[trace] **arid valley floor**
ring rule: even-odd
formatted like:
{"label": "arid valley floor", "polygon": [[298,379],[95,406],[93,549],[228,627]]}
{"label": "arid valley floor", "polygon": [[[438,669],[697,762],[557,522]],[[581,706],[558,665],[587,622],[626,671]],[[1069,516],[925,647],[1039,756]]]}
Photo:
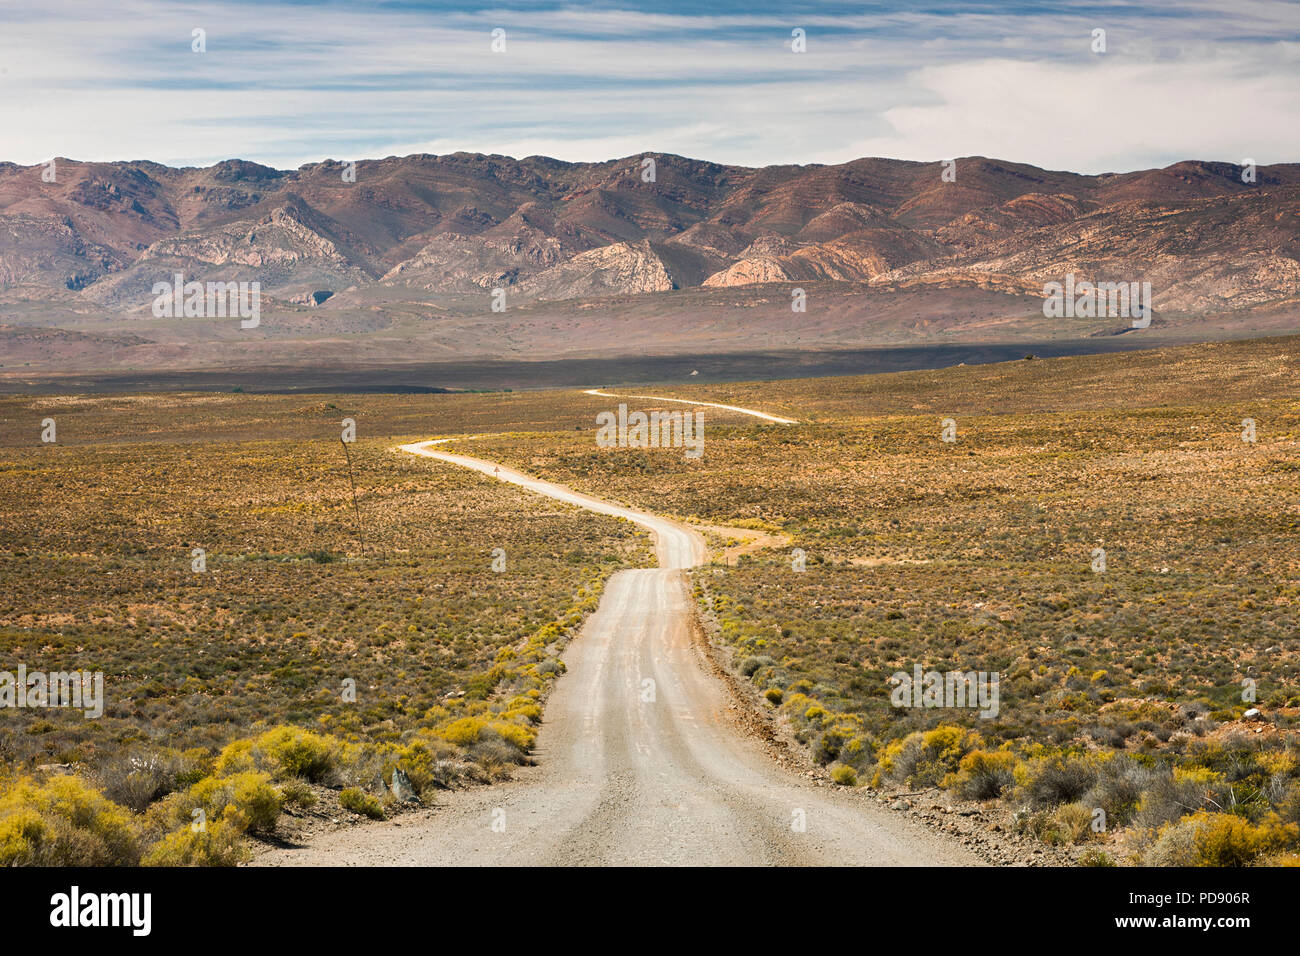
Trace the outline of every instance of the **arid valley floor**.
{"label": "arid valley floor", "polygon": [[[0,398],[0,661],[32,670],[104,672],[104,716],[91,721],[68,709],[14,709],[0,728],[0,863],[584,862],[1077,863],[1090,865],[1293,864],[1300,858],[1300,457],[1300,338],[1286,337],[860,376],[719,384],[428,395],[187,393],[35,394]],[[705,422],[703,451],[599,447],[595,420],[623,403],[638,411],[698,409]],[[890,680],[914,669],[999,674],[1000,708],[990,717],[965,707],[896,707]],[[439,459],[402,450],[438,438]],[[355,443],[340,442],[345,418],[355,422]],[[534,478],[570,496],[538,494]]]}

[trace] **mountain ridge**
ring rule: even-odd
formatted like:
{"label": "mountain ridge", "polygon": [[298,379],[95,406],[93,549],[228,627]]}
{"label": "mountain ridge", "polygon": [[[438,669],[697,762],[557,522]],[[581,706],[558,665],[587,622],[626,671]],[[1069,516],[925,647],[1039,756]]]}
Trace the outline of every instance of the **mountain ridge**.
{"label": "mountain ridge", "polygon": [[[585,285],[539,275],[603,246],[609,255],[589,257],[593,273],[612,258],[645,254],[638,242],[656,243],[694,261],[673,287],[813,279],[862,281],[931,269],[988,271],[993,263],[1027,276],[1025,257],[1086,272],[1090,264],[1060,254],[1092,222],[1137,215],[1154,238],[1144,247],[1120,226],[1109,230],[1107,259],[1120,271],[1136,271],[1137,258],[1191,233],[1196,240],[1178,251],[1184,261],[1206,251],[1208,227],[1237,222],[1261,227],[1273,211],[1285,215],[1270,231],[1288,257],[1300,250],[1300,163],[1258,167],[1254,184],[1242,182],[1239,166],[1190,160],[1157,170],[1084,175],[977,157],[956,160],[956,182],[943,181],[943,164],[871,158],[835,165],[738,167],[653,152],[591,164],[468,153],[419,154],[346,164],[331,159],[285,171],[234,158],[206,167],[169,167],[146,161],[91,163],[55,159],[55,183],[43,182],[42,167],[0,163],[0,222],[10,234],[0,256],[0,289],[22,284],[68,289],[115,308],[143,306],[96,285],[118,272],[167,270],[189,259],[192,274],[232,266],[274,291],[307,292],[307,284],[380,284],[400,275],[407,285],[422,268],[453,274],[446,290],[430,275],[425,290],[463,292],[492,284],[565,296]],[[1205,307],[1213,297],[1180,295],[1180,274],[1165,276],[1164,307]],[[645,283],[630,266],[624,292],[664,291],[660,282]],[[1165,214],[1181,216],[1178,232],[1159,229]],[[1300,293],[1284,270],[1281,298]],[[778,255],[753,248],[764,240],[785,246]],[[1239,234],[1235,250],[1263,251]],[[654,181],[645,182],[643,161],[654,161]],[[232,258],[231,245],[247,245],[254,251]],[[440,258],[427,252],[447,245]]]}
{"label": "mountain ridge", "polygon": [[[1042,287],[1073,272],[1079,280],[1152,283],[1156,332],[1182,321],[1185,335],[1221,336],[1291,328],[1300,303],[1300,164],[1259,165],[1251,182],[1235,164],[1190,159],[1161,169],[1088,175],[981,157],[957,159],[953,182],[944,163],[865,158],[834,165],[742,167],[653,152],[586,164],[461,152],[342,162],[330,159],[285,171],[234,158],[205,167],[170,167],[148,161],[101,163],[55,159],[50,183],[44,167],[0,163],[0,323],[137,334],[147,343],[104,352],[107,363],[223,362],[231,351],[269,354],[284,362],[337,361],[342,353],[404,357],[417,341],[438,355],[457,350],[473,356],[546,355],[618,347],[733,349],[760,335],[768,347],[833,348],[998,336],[1005,340],[1118,334],[1128,329],[1122,319],[1057,329],[1035,318]],[[152,287],[178,273],[188,281],[259,282],[264,320],[260,330],[227,343],[224,328],[179,330],[151,321]],[[32,339],[22,339],[24,360],[57,364],[59,336],[49,336],[50,350],[32,354]],[[808,315],[789,321],[794,288],[817,291]],[[617,322],[633,314],[668,319],[652,332]]]}

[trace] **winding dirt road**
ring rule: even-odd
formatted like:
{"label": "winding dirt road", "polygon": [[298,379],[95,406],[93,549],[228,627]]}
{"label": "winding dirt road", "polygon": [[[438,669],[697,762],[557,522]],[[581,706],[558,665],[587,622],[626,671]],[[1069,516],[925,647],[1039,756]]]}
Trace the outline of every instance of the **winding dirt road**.
{"label": "winding dirt road", "polygon": [[774,423],[781,424],[798,424],[798,420],[781,417],[751,409],[735,406],[703,401],[682,399],[659,396],[635,395],[619,395],[595,389],[584,390],[584,394],[603,397],[626,398],[677,403],[716,408],[739,413]]}
{"label": "winding dirt road", "polygon": [[615,505],[489,462],[432,448],[439,441],[401,446],[404,451],[472,469],[562,501],[635,522],[656,538],[660,568],[621,571],[610,577],[598,607],[564,653],[567,670],[548,700],[534,767],[523,768],[514,782],[440,795],[437,807],[395,821],[320,834],[306,847],[271,851],[258,859],[260,865],[981,865],[970,851],[855,794],[799,777],[777,765],[730,717],[728,691],[712,674],[692,631],[694,613],[685,571],[705,561],[705,542],[695,530],[657,516]]}

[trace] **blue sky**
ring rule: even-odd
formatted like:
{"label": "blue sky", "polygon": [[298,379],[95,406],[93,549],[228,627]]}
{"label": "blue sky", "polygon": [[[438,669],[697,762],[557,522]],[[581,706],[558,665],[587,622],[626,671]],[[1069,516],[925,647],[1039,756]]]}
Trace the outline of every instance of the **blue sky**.
{"label": "blue sky", "polygon": [[[1300,161],[1300,4],[1278,0],[1156,0],[1152,3],[912,3],[620,2],[370,3],[122,0],[43,0],[0,7],[0,159],[33,164],[57,155],[81,159],[150,159],[174,165],[203,165],[234,156],[288,168],[330,157],[341,160],[464,150],[594,161],[655,150],[738,164],[837,162],[868,155],[927,160],[982,154],[1080,172],[1125,171],[1191,158],[1268,163]],[[807,52],[791,52],[791,30],[806,31]],[[191,51],[193,29],[206,30],[206,53]],[[1106,30],[1106,53],[1093,52],[1093,30]],[[505,52],[491,51],[493,29],[505,30]]]}

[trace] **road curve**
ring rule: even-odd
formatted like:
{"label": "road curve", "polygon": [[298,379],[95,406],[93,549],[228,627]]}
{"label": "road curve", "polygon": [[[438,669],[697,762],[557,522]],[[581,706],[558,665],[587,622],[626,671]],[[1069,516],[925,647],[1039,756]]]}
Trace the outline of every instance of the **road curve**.
{"label": "road curve", "polygon": [[613,504],[525,474],[496,463],[453,453],[433,450],[430,446],[448,442],[455,439],[439,439],[399,446],[400,451],[435,459],[475,470],[538,493],[599,513],[628,520],[644,527],[655,537],[660,568],[679,570],[693,568],[703,563],[706,552],[703,537],[694,530],[658,516]]}
{"label": "road curve", "polygon": [[656,537],[660,568],[619,571],[609,579],[598,607],[563,654],[568,669],[549,698],[536,752],[538,766],[522,769],[513,782],[439,795],[437,807],[395,821],[318,834],[306,847],[271,850],[256,861],[265,865],[981,865],[968,850],[856,794],[802,778],[780,767],[730,719],[728,692],[711,673],[693,632],[694,610],[684,570],[701,564],[707,551],[698,532],[661,517],[611,504],[494,463],[430,448],[436,441],[402,446],[403,451],[470,468],[563,501],[639,523]]}
{"label": "road curve", "polygon": [[631,398],[645,400],[679,403],[716,408],[740,413],[778,424],[798,424],[797,420],[777,416],[755,410],[742,407],[703,401],[681,399],[659,396],[637,395],[619,395],[595,389],[587,389],[582,393],[597,396],[615,398]]}

